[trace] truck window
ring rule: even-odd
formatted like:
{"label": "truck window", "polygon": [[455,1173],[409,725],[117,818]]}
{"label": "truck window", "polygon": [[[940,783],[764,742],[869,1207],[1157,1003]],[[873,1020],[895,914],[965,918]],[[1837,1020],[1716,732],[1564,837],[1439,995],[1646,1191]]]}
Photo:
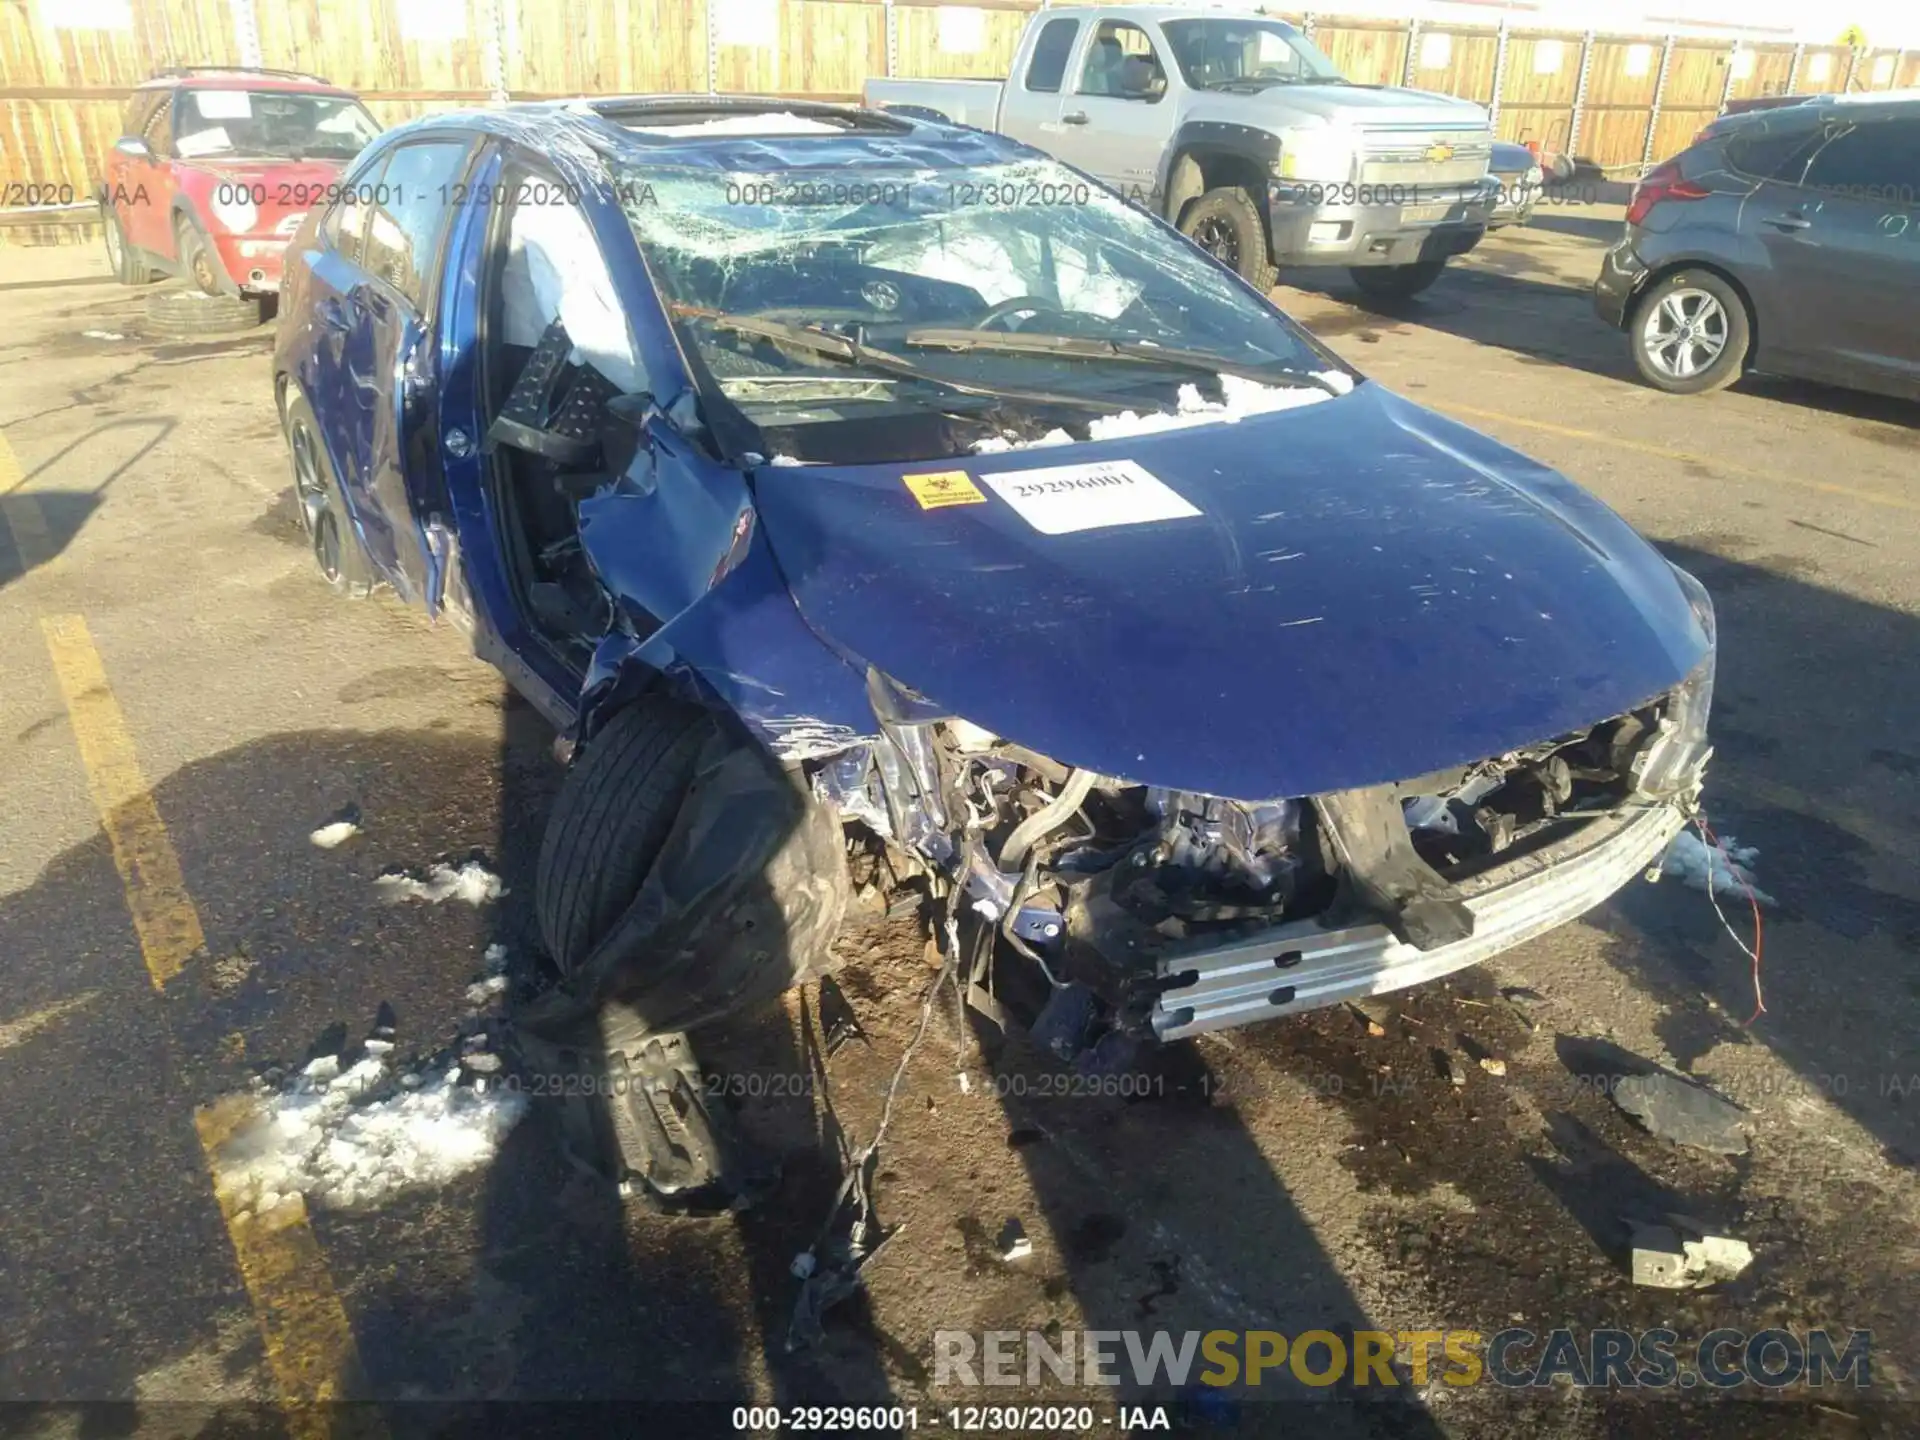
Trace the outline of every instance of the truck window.
{"label": "truck window", "polygon": [[1272,85],[1301,83],[1322,84],[1344,83],[1337,67],[1297,31],[1281,22],[1260,17],[1167,20],[1162,27],[1186,82],[1197,89],[1262,88]]}
{"label": "truck window", "polygon": [[1056,93],[1060,90],[1068,60],[1080,26],[1079,19],[1060,18],[1049,21],[1041,30],[1037,38],[1025,81],[1025,89],[1031,92]]}
{"label": "truck window", "polygon": [[1133,23],[1106,20],[1099,25],[1084,64],[1078,94],[1155,102],[1165,93],[1166,73],[1145,31]]}

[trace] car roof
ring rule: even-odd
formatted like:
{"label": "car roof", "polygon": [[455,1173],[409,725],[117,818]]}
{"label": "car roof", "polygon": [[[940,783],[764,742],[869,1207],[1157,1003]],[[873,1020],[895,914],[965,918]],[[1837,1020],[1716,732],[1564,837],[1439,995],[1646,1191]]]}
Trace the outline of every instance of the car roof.
{"label": "car roof", "polygon": [[194,89],[238,89],[336,95],[353,98],[354,92],[317,76],[300,72],[236,66],[231,67],[209,66],[205,67],[179,67],[162,70],[135,88],[142,90],[165,88]]}
{"label": "car roof", "polygon": [[938,169],[1038,158],[1039,152],[1006,136],[877,109],[774,97],[674,94],[607,96],[528,102],[488,109],[446,112],[417,119],[384,133],[378,148],[411,135],[452,129],[484,133],[529,148],[582,180],[597,177],[610,161],[712,170],[719,173],[760,168],[832,166],[873,161],[878,153],[892,166]]}

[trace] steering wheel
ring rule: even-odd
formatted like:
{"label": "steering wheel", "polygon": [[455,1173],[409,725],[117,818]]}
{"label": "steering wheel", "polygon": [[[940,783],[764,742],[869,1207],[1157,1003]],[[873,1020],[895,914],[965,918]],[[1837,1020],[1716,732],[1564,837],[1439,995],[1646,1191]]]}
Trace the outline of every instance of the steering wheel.
{"label": "steering wheel", "polygon": [[1031,296],[1015,296],[993,304],[971,328],[978,330],[987,329],[999,321],[1016,314],[1056,314],[1064,317],[1067,313],[1054,304]]}

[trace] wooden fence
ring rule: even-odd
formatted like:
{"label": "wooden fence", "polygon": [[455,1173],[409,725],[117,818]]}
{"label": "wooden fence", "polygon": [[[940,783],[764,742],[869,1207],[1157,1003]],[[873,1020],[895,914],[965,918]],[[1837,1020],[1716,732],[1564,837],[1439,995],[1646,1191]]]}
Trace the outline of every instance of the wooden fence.
{"label": "wooden fence", "polygon": [[[88,221],[83,209],[62,217],[21,208],[89,200],[131,88],[161,66],[244,63],[316,72],[359,91],[382,122],[503,100],[620,92],[759,92],[827,99],[854,99],[867,76],[999,76],[1006,72],[1020,31],[1039,0],[704,0],[0,0],[0,238],[51,240]],[[1292,16],[1355,82],[1411,86],[1471,98],[1493,109],[1499,134],[1628,173],[1680,150],[1728,97],[1920,86],[1920,52],[1434,24],[1307,14]]]}

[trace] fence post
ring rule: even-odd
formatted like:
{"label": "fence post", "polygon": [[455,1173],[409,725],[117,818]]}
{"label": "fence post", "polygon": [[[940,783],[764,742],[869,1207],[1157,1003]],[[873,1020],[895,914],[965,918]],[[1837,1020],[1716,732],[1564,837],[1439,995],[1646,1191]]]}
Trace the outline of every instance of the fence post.
{"label": "fence post", "polygon": [[486,0],[483,12],[484,33],[482,63],[492,102],[496,104],[506,104],[510,97],[506,74],[505,15],[503,7],[514,0]]}
{"label": "fence post", "polygon": [[1422,26],[1420,20],[1416,17],[1409,22],[1407,49],[1404,63],[1401,83],[1404,88],[1413,88],[1417,70],[1417,54],[1421,40]]}
{"label": "fence post", "polygon": [[1565,154],[1571,159],[1577,152],[1576,147],[1578,143],[1589,84],[1595,38],[1595,32],[1589,29],[1583,37],[1580,65]]}
{"label": "fence post", "polygon": [[1316,23],[1316,17],[1313,11],[1306,11],[1303,16],[1301,34],[1311,42],[1314,34]]}
{"label": "fence post", "polygon": [[717,8],[721,0],[706,0],[705,10],[706,58],[706,90],[708,94],[716,94],[718,37]]}
{"label": "fence post", "polygon": [[897,56],[898,42],[897,13],[894,0],[883,0],[884,10],[885,55],[884,60],[885,67],[884,74],[888,77],[893,77],[897,72],[898,65]]}
{"label": "fence post", "polygon": [[1675,38],[1670,34],[1664,39],[1660,66],[1648,119],[1642,159],[1643,170],[1652,164],[1661,104],[1669,72]]}
{"label": "fence post", "polygon": [[1489,109],[1490,122],[1497,132],[1509,47],[1509,32],[1507,19],[1503,16],[1499,21],[1492,94]]}
{"label": "fence post", "polygon": [[1723,111],[1731,97],[1735,81],[1736,62],[1742,51],[1742,41],[1737,37],[1733,40],[1727,59],[1727,71],[1724,78],[1720,107]]}
{"label": "fence post", "polygon": [[260,68],[264,63],[253,0],[229,0],[240,65],[248,67]]}
{"label": "fence post", "polygon": [[1795,46],[1790,64],[1789,74],[1784,93],[1790,95],[1796,92],[1806,47],[1804,43],[1800,43]]}
{"label": "fence post", "polygon": [[1855,46],[1850,48],[1850,59],[1846,79],[1842,89],[1844,93],[1851,93],[1854,89],[1855,81],[1863,51],[1861,47]]}

